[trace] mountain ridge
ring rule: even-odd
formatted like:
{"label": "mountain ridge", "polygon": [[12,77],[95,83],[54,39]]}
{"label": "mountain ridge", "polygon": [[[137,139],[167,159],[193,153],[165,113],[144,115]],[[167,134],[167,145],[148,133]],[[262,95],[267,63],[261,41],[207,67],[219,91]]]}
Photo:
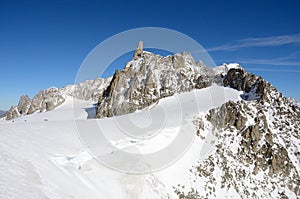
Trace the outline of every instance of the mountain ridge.
{"label": "mountain ridge", "polygon": [[[134,64],[145,76],[150,71],[143,66],[140,68],[141,57],[146,56],[150,63],[153,59],[157,59],[157,65],[164,66],[166,71],[171,65],[179,71],[177,75],[183,80],[191,86],[183,85],[179,85],[182,87],[176,90],[165,87],[158,97],[153,94],[153,86],[156,82],[150,82],[154,79],[150,74],[142,86],[147,84],[145,91],[150,94],[146,97],[144,94],[143,99],[147,101],[139,107],[139,105],[129,108],[130,110],[124,104],[118,107],[119,108],[125,107],[121,112],[116,114],[117,115],[130,113],[150,105],[162,98],[173,95],[175,93],[185,92],[194,89],[200,89],[209,86],[213,83],[220,84],[222,78],[230,68],[241,68],[240,64],[224,64],[221,66],[217,66],[211,69],[204,65],[201,61],[195,62],[191,54],[187,52],[178,53],[164,57],[143,50],[143,44],[140,42],[132,60],[126,64],[122,71],[117,70],[112,77],[104,78],[100,78],[93,80],[88,80],[76,85],[68,85],[61,88],[52,87],[42,90],[31,99],[26,95],[21,96],[17,105],[10,108],[6,114],[6,120],[10,120],[18,117],[36,112],[41,112],[53,110],[64,102],[67,95],[77,99],[88,100],[93,100],[98,103],[96,114],[97,118],[105,117],[114,115],[109,109],[105,108],[105,106],[111,106],[114,102],[111,101],[106,104],[109,93],[114,94],[113,89],[107,90],[117,83],[113,82],[123,73],[128,77],[136,72],[137,68],[133,70]],[[174,71],[170,70],[168,75],[173,75]],[[155,85],[160,86],[161,82],[157,81]],[[131,93],[134,92],[131,81]],[[184,70],[193,70],[191,71],[181,72]],[[141,96],[135,96],[135,98],[141,98]],[[160,70],[163,68],[155,68]],[[189,82],[191,78],[193,82]],[[165,80],[163,84],[167,84]]]}
{"label": "mountain ridge", "polygon": [[96,118],[109,117],[131,113],[137,110],[140,110],[156,102],[160,99],[166,97],[171,96],[177,93],[187,92],[196,89],[206,88],[214,83],[226,87],[228,86],[237,90],[241,90],[245,92],[242,97],[246,100],[252,100],[264,98],[267,88],[272,86],[261,77],[255,75],[247,72],[238,64],[224,64],[213,68],[209,68],[199,61],[196,64],[191,54],[187,52],[179,53],[169,56],[164,57],[137,49],[136,51],[143,52],[134,56],[133,60],[127,63],[125,67],[121,71],[117,70],[108,86],[104,90],[98,101],[98,105],[97,109]]}
{"label": "mountain ridge", "polygon": [[72,85],[68,85],[62,88],[51,87],[47,89],[42,90],[31,99],[26,95],[21,96],[19,102],[17,106],[13,106],[7,111],[6,115],[6,119],[9,120],[25,115],[31,114],[36,112],[40,112],[49,111],[54,109],[64,103],[67,96],[73,97],[77,99],[86,100],[92,100],[96,102],[99,96],[103,90],[108,84],[111,78],[109,77],[105,79],[100,78],[93,80],[87,80],[79,84]]}
{"label": "mountain ridge", "polygon": [[[214,195],[215,190],[227,187],[227,190],[232,189],[242,198],[295,198],[300,195],[300,155],[299,150],[300,138],[299,134],[300,118],[300,111],[285,97],[272,86],[267,84],[267,89],[263,90],[258,89],[263,94],[259,100],[244,100],[236,102],[229,101],[218,108],[211,109],[209,112],[200,115],[198,119],[198,129],[197,134],[201,139],[205,139],[205,129],[210,127],[218,129],[218,140],[216,146],[216,152],[203,161],[194,166],[191,170],[191,175],[195,177],[195,182],[199,182],[204,181],[208,183],[203,188],[207,198],[209,195]],[[180,185],[174,189],[181,198],[201,198],[200,190],[190,186],[190,190],[185,190]],[[216,180],[214,171],[218,171],[222,173]],[[198,190],[197,194],[194,190]]]}
{"label": "mountain ridge", "polygon": [[[147,188],[146,193],[125,187],[125,191],[135,196],[145,196],[149,188],[159,197],[166,198],[175,193],[180,199],[233,197],[244,198],[300,198],[300,110],[297,102],[284,96],[271,84],[259,76],[249,73],[238,64],[225,64],[210,69],[200,62],[195,63],[190,53],[185,52],[165,57],[153,54],[142,50],[142,46],[140,42],[132,60],[125,65],[124,69],[115,73],[113,77],[106,79],[89,80],[78,85],[70,85],[60,89],[54,87],[41,91],[32,99],[25,95],[21,97],[18,105],[11,108],[7,115],[7,119],[38,112],[54,110],[63,115],[63,110],[55,110],[57,106],[64,105],[66,97],[70,96],[77,99],[89,100],[97,103],[96,120],[79,119],[87,124],[91,122],[98,122],[107,129],[107,135],[112,136],[120,127],[114,129],[114,118],[110,117],[128,114],[135,115],[135,120],[144,119],[148,107],[155,103],[163,102],[168,106],[168,100],[174,100],[168,107],[171,111],[176,106],[175,94],[183,96],[197,90],[209,99],[211,87],[217,92],[227,89],[234,93],[233,97],[215,107],[210,100],[210,107],[201,112],[197,109],[193,109],[193,114],[187,116],[195,129],[189,132],[195,133],[195,143],[197,151],[192,151],[188,157],[197,160],[176,171],[187,175],[174,182],[168,182],[169,176],[151,174],[152,181],[139,181],[138,185],[131,182],[132,187],[142,186]],[[90,161],[91,157],[84,152],[76,156],[54,156],[50,159],[67,171],[68,175],[73,172],[83,177],[89,174],[90,169],[100,169],[90,163],[76,163],[77,159],[86,158]],[[145,146],[147,139],[133,139],[129,137],[112,141],[121,151],[131,147],[136,148]],[[73,131],[66,130],[73,126],[65,126],[68,122],[42,120],[45,124],[39,125],[53,128],[59,139],[62,133],[69,133],[70,138],[74,139]],[[201,142],[216,146],[207,151],[206,157],[201,156]],[[167,141],[177,131],[173,129],[168,129],[160,142]],[[204,102],[189,98],[186,102],[189,106]],[[26,125],[19,120],[13,124],[8,122],[5,125],[14,127],[18,125]],[[122,174],[123,179],[127,184],[130,175]],[[51,126],[52,121],[55,124],[63,124],[59,132],[56,125]],[[64,149],[67,139],[60,142]],[[100,149],[107,150],[106,145],[100,145]],[[74,108],[69,100],[69,111]],[[137,110],[143,110],[144,115],[139,115]],[[80,106],[80,114],[84,113],[84,108]],[[178,117],[173,112],[172,119]],[[43,114],[51,115],[51,111]],[[16,136],[21,136],[17,130]],[[53,139],[51,133],[48,138]],[[166,188],[166,184],[173,186]],[[38,120],[42,119],[37,114]],[[11,131],[7,126],[7,132]],[[109,149],[110,155],[114,155]],[[144,180],[144,176],[138,175]],[[68,123],[74,124],[73,120]],[[102,171],[97,174],[102,175]]]}

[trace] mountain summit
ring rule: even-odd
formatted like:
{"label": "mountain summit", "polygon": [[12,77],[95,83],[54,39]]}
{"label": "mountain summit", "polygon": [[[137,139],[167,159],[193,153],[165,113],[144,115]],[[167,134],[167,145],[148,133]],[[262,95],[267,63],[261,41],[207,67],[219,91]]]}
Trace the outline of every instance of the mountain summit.
{"label": "mountain summit", "polygon": [[[261,77],[247,72],[237,64],[224,65],[214,68],[209,68],[200,62],[195,63],[190,53],[186,52],[164,57],[147,52],[140,53],[140,44],[133,60],[127,63],[123,71],[116,71],[109,85],[100,96],[98,103],[97,118],[108,117],[131,113],[149,106],[163,98],[179,93],[188,92],[195,89],[202,89],[215,84],[244,92],[241,96],[242,100],[238,102],[227,102],[220,107],[211,110],[206,114],[200,115],[198,119],[198,136],[205,139],[208,127],[218,129],[217,149],[215,153],[191,168],[191,175],[195,181],[188,191],[186,184],[180,184],[175,189],[180,198],[197,198],[217,196],[216,190],[221,189],[233,190],[240,198],[278,198],[300,196],[300,155],[299,151],[300,141],[299,133],[300,121],[300,114],[299,109],[279,92],[269,83]],[[198,186],[206,182],[202,188]]]}
{"label": "mountain summit", "polygon": [[236,64],[223,65],[215,68],[209,68],[199,61],[196,63],[190,53],[186,52],[180,53],[170,56],[164,57],[147,52],[142,49],[143,43],[140,42],[134,54],[133,60],[127,63],[123,70],[117,70],[114,75],[108,87],[105,88],[103,93],[98,100],[97,118],[110,117],[117,115],[127,114],[147,107],[161,99],[179,93],[187,92],[196,89],[200,89],[208,87],[214,84],[227,87],[228,86],[234,89],[245,92],[243,96],[244,100],[261,99],[265,98],[265,94],[271,85],[261,78],[246,72],[240,65]]}
{"label": "mountain summit", "polygon": [[[140,42],[132,58],[122,70],[117,70],[112,78],[89,80],[77,85],[70,85],[60,89],[54,87],[41,91],[31,99],[26,95],[22,96],[17,106],[13,106],[6,115],[7,120],[22,116],[26,117],[26,121],[19,118],[14,121],[1,121],[0,148],[0,173],[0,186],[2,181],[7,189],[0,193],[0,199],[9,196],[32,198],[28,194],[49,198],[183,198],[300,198],[300,111],[298,103],[285,97],[273,86],[261,77],[248,72],[238,64],[226,64],[213,68],[208,68],[201,61],[195,62],[191,54],[184,52],[164,57],[143,50],[143,43]],[[155,172],[137,175],[119,172],[103,166],[93,159],[82,145],[76,133],[78,126],[74,125],[74,114],[69,114],[73,108],[78,108],[80,122],[87,126],[97,121],[111,140],[100,140],[102,144],[96,146],[104,152],[108,151],[108,157],[114,157],[122,152],[145,151],[151,154],[162,146],[168,145],[181,129],[184,134],[192,133],[195,138],[182,156],[170,166]],[[186,126],[170,121],[161,132],[148,139],[138,139],[134,137],[124,137],[122,129],[114,122],[116,117],[127,125],[129,117],[121,117],[128,114],[138,124],[143,124],[147,111],[155,114],[153,120],[161,120],[160,112],[154,112],[161,106],[171,121],[179,118],[174,112],[176,99],[183,100],[182,113]],[[111,161],[119,166],[139,167],[140,165],[121,156]],[[217,102],[212,101],[211,94],[224,91],[224,99],[214,98]],[[90,108],[94,110],[93,103],[97,104],[96,111],[87,113]],[[136,133],[144,133],[142,128],[135,128]],[[28,187],[32,187],[32,192],[28,193],[25,191]],[[102,187],[114,187],[115,192]],[[195,104],[200,105],[202,109],[194,109]],[[72,99],[80,106],[72,106]],[[167,156],[174,155],[172,150]],[[46,116],[51,120],[42,120]],[[87,119],[96,117],[95,121]]]}
{"label": "mountain summit", "polygon": [[130,113],[144,108],[158,101],[159,99],[174,95],[176,93],[188,92],[194,89],[199,89],[207,87],[215,83],[221,83],[221,76],[200,62],[195,64],[194,60],[190,53],[185,52],[165,57],[153,54],[142,49],[142,42],[140,42],[134,54],[133,60],[127,63],[122,71],[117,70],[114,75],[110,83],[98,100],[97,118],[108,117]]}

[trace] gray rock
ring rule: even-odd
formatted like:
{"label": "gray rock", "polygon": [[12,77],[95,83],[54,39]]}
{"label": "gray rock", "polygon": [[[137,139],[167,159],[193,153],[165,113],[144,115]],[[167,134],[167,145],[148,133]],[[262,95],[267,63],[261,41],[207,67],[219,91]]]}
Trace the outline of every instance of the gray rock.
{"label": "gray rock", "polygon": [[[220,108],[210,110],[206,120],[210,121],[213,125],[213,126],[218,128],[218,130],[224,129],[228,128],[232,126],[236,128],[238,130],[242,130],[245,126],[245,124],[247,120],[245,116],[241,113],[239,107],[236,106],[236,103],[229,101],[221,106]],[[239,103],[244,103],[243,101]]]}
{"label": "gray rock", "polygon": [[246,100],[267,100],[266,94],[271,92],[270,88],[271,89],[278,93],[279,92],[266,81],[261,77],[247,72],[244,69],[240,68],[233,68],[228,71],[223,81],[223,84],[225,87],[228,86],[232,88],[236,89],[240,91],[244,91],[246,93],[241,97]]}
{"label": "gray rock", "polygon": [[22,97],[21,95],[17,108],[18,106],[18,112],[21,114],[19,115],[25,114],[27,113],[31,104],[31,101],[28,95],[23,95]]}
{"label": "gray rock", "polygon": [[[121,115],[134,112],[134,111],[142,109],[156,102],[162,98],[174,95],[176,93],[180,93],[207,87],[211,85],[214,79],[214,72],[203,64],[199,65],[196,65],[190,53],[185,52],[176,54],[172,56],[164,57],[147,52],[143,52],[139,58],[134,57],[132,61],[128,62],[124,69],[121,71],[116,71],[110,84],[99,98],[96,118],[109,117],[116,115]],[[135,51],[138,52],[139,48]]]}
{"label": "gray rock", "polygon": [[16,106],[12,106],[8,111],[6,114],[6,120],[11,120],[12,119],[20,116],[20,114],[18,110],[18,107]]}
{"label": "gray rock", "polygon": [[139,58],[143,55],[143,41],[139,41],[138,46],[134,53],[134,60],[138,59]]}
{"label": "gray rock", "polygon": [[34,96],[31,102],[31,105],[27,113],[27,114],[31,114],[37,111],[42,112],[52,110],[56,107],[62,104],[65,100],[65,99],[61,94],[59,89],[55,87],[53,87],[48,89],[40,91],[37,95]]}
{"label": "gray rock", "polygon": [[[217,108],[210,110],[206,116],[202,116],[195,122],[198,126],[197,134],[201,139],[205,139],[205,132],[207,132],[203,125],[209,122],[214,128],[218,130],[216,148],[216,152],[205,159],[192,169],[196,177],[206,182],[206,186],[211,188],[210,190],[221,188],[229,189],[232,188],[239,194],[241,198],[269,198],[273,197],[278,198],[285,198],[285,190],[271,194],[272,190],[281,190],[282,187],[286,187],[298,197],[300,194],[300,185],[299,164],[300,157],[298,141],[299,139],[300,116],[299,112],[288,99],[283,96],[272,86],[263,80],[258,82],[259,77],[254,77],[255,81],[245,82],[245,76],[247,79],[247,74],[241,75],[240,71],[235,71],[236,78],[240,83],[229,81],[230,86],[243,90],[256,91],[262,96],[257,100],[232,102],[230,101]],[[221,175],[218,177],[223,180],[219,188],[216,182],[213,173],[214,170],[218,170]],[[174,191],[185,198],[186,194],[178,188]],[[201,196],[214,193],[212,192],[201,193]],[[254,176],[260,174],[259,178]],[[249,123],[249,119],[254,120]],[[262,85],[260,89],[258,85]]]}
{"label": "gray rock", "polygon": [[97,101],[105,88],[106,88],[111,80],[110,76],[109,78],[103,79],[104,78],[100,78],[93,80],[88,80],[79,84],[75,85],[70,85],[63,87],[65,88],[60,89],[61,93],[71,96],[77,99],[84,100],[90,100]]}
{"label": "gray rock", "polygon": [[40,112],[49,111],[53,110],[60,105],[65,102],[65,100],[68,96],[71,97],[82,100],[92,100],[96,102],[103,91],[108,85],[112,78],[101,79],[103,78],[99,78],[94,80],[88,80],[79,84],[75,85],[68,85],[63,88],[59,89],[55,87],[50,88],[45,90],[42,90],[31,99],[27,95],[21,96],[19,101],[18,106],[11,108],[6,114],[6,119],[9,120],[24,115],[31,114],[35,112]]}
{"label": "gray rock", "polygon": [[[110,84],[99,98],[96,116],[98,118],[127,114],[144,108],[158,101],[159,99],[195,89],[201,89],[210,86],[214,83],[219,85],[228,86],[244,92],[242,96],[244,100],[267,100],[267,92],[278,91],[260,77],[247,72],[238,65],[233,68],[229,67],[225,64],[211,69],[207,67],[199,60],[196,65],[190,53],[185,52],[176,54],[172,56],[162,57],[148,52],[138,53],[141,49],[142,44],[140,43],[136,51],[132,61],[128,62],[122,71],[116,71]],[[240,116],[236,124],[242,126],[243,119]],[[268,89],[273,89],[272,91]]]}

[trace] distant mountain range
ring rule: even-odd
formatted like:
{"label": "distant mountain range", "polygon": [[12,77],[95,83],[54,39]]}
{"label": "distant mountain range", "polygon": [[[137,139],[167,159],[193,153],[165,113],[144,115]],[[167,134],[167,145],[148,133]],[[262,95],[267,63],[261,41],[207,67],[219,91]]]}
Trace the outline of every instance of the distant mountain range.
{"label": "distant mountain range", "polygon": [[0,117],[4,116],[6,113],[6,111],[0,110]]}

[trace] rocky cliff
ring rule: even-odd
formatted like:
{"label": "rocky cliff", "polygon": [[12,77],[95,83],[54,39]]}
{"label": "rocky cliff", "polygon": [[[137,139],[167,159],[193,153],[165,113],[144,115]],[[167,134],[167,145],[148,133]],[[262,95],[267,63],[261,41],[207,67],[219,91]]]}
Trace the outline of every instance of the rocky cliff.
{"label": "rocky cliff", "polygon": [[216,190],[225,188],[228,192],[232,190],[238,194],[240,198],[298,198],[300,194],[300,154],[299,150],[300,142],[300,111],[286,98],[271,85],[260,77],[248,73],[241,69],[231,69],[223,80],[225,86],[230,86],[236,89],[245,91],[244,100],[237,102],[233,102],[229,101],[218,108],[210,110],[207,114],[201,114],[197,120],[198,128],[197,135],[203,139],[206,137],[207,129],[215,128],[217,133],[217,139],[215,152],[205,159],[198,162],[190,171],[195,183],[205,183],[202,190],[193,188],[188,191],[184,191],[180,185],[174,188],[180,198],[204,198],[214,196]]}
{"label": "rocky cliff", "polygon": [[206,67],[203,63],[199,62],[196,63],[190,53],[185,52],[176,54],[171,56],[164,57],[150,53],[151,52],[142,51],[142,44],[140,43],[135,53],[132,61],[128,62],[122,71],[117,70],[110,83],[98,100],[97,118],[108,117],[130,113],[144,108],[156,102],[162,98],[174,95],[176,93],[180,93],[203,88],[210,86],[213,82],[218,83],[222,83],[222,71],[224,74],[226,66],[224,65],[219,71]]}

